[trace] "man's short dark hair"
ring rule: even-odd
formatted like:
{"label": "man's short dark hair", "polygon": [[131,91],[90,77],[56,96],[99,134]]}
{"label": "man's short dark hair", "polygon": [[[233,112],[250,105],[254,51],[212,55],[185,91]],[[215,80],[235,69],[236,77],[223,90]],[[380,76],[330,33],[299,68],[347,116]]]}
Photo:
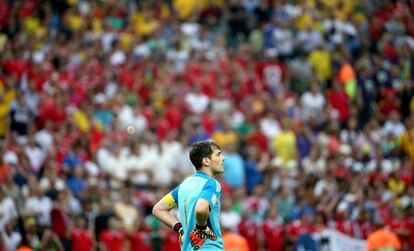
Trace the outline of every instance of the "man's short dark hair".
{"label": "man's short dark hair", "polygon": [[216,143],[209,141],[200,141],[202,142],[197,142],[193,144],[192,144],[189,156],[192,163],[196,169],[197,170],[201,169],[203,165],[202,164],[202,159],[206,157],[210,157],[213,153],[214,149],[220,149],[220,148]]}

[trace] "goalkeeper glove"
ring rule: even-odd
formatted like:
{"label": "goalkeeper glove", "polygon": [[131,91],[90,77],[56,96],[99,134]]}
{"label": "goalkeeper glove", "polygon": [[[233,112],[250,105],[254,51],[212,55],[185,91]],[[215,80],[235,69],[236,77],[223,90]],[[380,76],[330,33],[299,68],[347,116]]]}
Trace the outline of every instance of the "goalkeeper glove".
{"label": "goalkeeper glove", "polygon": [[179,236],[180,247],[182,247],[184,239],[184,231],[181,223],[179,222],[177,223],[173,226],[173,230],[180,235]]}
{"label": "goalkeeper glove", "polygon": [[207,225],[203,226],[196,225],[196,227],[191,231],[190,236],[191,244],[193,248],[193,249],[197,249],[201,247],[203,245],[207,238],[208,238],[214,241],[218,239],[217,238],[215,234]]}

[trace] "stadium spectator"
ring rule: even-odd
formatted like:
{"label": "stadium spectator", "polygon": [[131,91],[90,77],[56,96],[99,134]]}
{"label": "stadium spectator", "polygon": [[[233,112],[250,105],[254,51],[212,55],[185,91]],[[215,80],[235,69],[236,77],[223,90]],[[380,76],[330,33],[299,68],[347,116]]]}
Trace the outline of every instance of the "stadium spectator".
{"label": "stadium spectator", "polygon": [[367,247],[368,251],[375,251],[383,249],[396,250],[400,250],[402,246],[402,245],[398,238],[396,234],[385,228],[384,227],[384,223],[378,222],[376,224],[377,228],[375,231],[368,236]]}

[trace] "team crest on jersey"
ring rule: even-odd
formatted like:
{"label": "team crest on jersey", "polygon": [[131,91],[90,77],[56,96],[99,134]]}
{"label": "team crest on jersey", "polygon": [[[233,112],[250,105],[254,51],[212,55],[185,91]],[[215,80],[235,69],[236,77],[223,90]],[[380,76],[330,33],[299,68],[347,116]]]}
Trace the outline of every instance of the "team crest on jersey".
{"label": "team crest on jersey", "polygon": [[214,193],[211,200],[211,201],[214,206],[216,205],[217,201],[217,197]]}

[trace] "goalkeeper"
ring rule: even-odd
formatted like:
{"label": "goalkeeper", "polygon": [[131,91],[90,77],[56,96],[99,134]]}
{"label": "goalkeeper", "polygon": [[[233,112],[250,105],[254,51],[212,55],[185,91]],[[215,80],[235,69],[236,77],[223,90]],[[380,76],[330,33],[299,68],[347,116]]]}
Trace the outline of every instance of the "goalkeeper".
{"label": "goalkeeper", "polygon": [[[153,215],[169,226],[180,235],[181,250],[185,251],[196,250],[207,250],[211,251],[220,250],[224,250],[223,245],[222,236],[220,230],[220,204],[221,186],[213,177],[217,174],[224,172],[223,162],[225,158],[222,154],[220,149],[215,143],[207,141],[202,141],[192,145],[190,152],[190,159],[196,169],[196,173],[186,179],[178,186],[160,200],[153,208]],[[178,206],[181,222],[178,221],[169,211]]]}

